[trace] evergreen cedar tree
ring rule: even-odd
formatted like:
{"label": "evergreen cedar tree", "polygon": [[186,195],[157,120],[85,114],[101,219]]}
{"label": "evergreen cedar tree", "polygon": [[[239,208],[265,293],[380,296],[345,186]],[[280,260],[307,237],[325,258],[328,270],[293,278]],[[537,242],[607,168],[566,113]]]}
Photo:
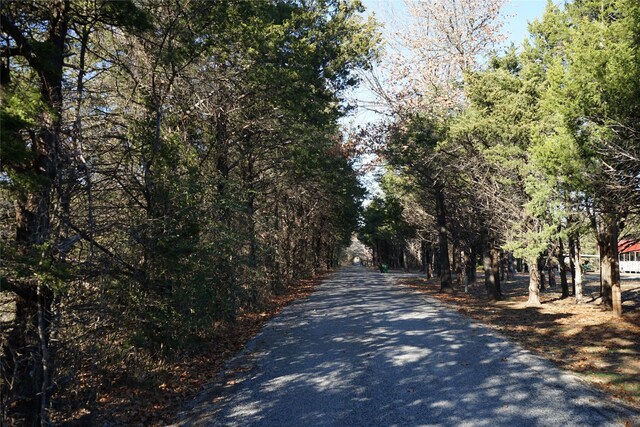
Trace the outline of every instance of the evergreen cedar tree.
{"label": "evergreen cedar tree", "polygon": [[[640,4],[632,0],[576,1],[559,8],[550,1],[543,16],[529,25],[529,36],[520,49],[512,47],[503,54],[491,56],[486,67],[442,53],[443,64],[429,58],[409,64],[426,64],[409,78],[403,65],[397,65],[398,91],[386,95],[396,119],[373,136],[373,140],[385,139],[385,149],[379,153],[387,160],[389,181],[383,202],[400,204],[407,224],[418,230],[417,238],[389,239],[390,234],[384,226],[376,235],[374,222],[366,222],[373,212],[365,215],[364,237],[377,246],[392,246],[397,253],[413,246],[412,256],[427,274],[434,267],[440,270],[442,291],[448,290],[451,278],[446,264],[451,260],[461,282],[473,281],[477,260],[482,257],[485,273],[485,285],[490,299],[501,299],[500,278],[513,264],[513,257],[521,258],[529,270],[529,305],[540,305],[539,293],[553,272],[553,267],[570,258],[570,271],[559,269],[563,298],[573,294],[578,302],[582,300],[580,241],[586,234],[594,235],[601,255],[602,303],[618,317],[622,314],[618,245],[621,233],[637,231],[640,169],[638,115],[640,108],[640,39]],[[438,22],[455,9],[442,7],[440,16],[427,7],[412,16],[419,21],[425,13],[431,17],[425,31],[448,47],[444,51],[463,53],[463,48],[454,44],[465,37],[446,37],[451,31],[462,36],[465,28],[438,30]],[[457,105],[438,96],[442,83],[432,79],[439,67],[459,70],[451,76],[463,93]],[[461,7],[484,7],[491,19],[500,20],[489,2],[460,2]],[[405,32],[406,51],[425,44],[409,31]],[[573,278],[570,290],[567,273]],[[372,204],[368,211],[379,208]]]}
{"label": "evergreen cedar tree", "polygon": [[376,54],[378,38],[373,21],[362,19],[359,1],[327,0],[309,2],[255,0],[164,2],[58,0],[50,2],[5,2],[1,3],[2,163],[2,254],[0,303],[7,307],[0,333],[2,350],[0,424],[47,425],[52,420],[52,401],[73,389],[81,393],[77,400],[94,404],[110,370],[125,367],[125,376],[140,371],[145,359],[159,360],[208,339],[219,322],[232,322],[240,312],[259,309],[269,297],[300,279],[337,264],[341,248],[349,244],[363,194],[337,122],[347,109],[344,92],[357,84],[356,70],[367,68]]}

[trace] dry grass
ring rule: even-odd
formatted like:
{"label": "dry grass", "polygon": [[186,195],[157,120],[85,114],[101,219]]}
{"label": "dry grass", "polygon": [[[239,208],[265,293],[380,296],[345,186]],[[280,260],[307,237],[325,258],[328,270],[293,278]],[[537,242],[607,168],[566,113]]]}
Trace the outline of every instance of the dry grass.
{"label": "dry grass", "polygon": [[461,313],[489,325],[527,348],[550,360],[562,368],[575,372],[615,396],[634,404],[640,404],[640,277],[624,277],[623,284],[624,315],[622,319],[616,319],[611,312],[604,311],[599,304],[599,284],[597,276],[589,274],[585,288],[586,304],[576,304],[574,298],[561,299],[559,285],[544,292],[541,296],[542,305],[538,307],[526,307],[528,276],[520,274],[502,285],[505,301],[489,302],[483,286],[473,286],[468,294],[460,291],[453,294],[440,294],[438,279],[428,280],[414,276],[401,278],[401,283],[423,292],[448,304]]}

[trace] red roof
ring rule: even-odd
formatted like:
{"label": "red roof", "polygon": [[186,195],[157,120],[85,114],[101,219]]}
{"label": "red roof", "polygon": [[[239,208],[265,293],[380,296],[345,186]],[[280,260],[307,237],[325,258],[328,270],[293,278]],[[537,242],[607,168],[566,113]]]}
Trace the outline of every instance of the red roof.
{"label": "red roof", "polygon": [[640,252],[640,241],[634,240],[623,240],[618,243],[618,249],[619,253],[638,252]]}

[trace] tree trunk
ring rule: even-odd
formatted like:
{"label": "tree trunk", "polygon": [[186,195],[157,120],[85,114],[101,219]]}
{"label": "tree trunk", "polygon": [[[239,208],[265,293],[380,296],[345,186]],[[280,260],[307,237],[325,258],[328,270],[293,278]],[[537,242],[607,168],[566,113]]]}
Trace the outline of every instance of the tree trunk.
{"label": "tree trunk", "polygon": [[483,253],[483,263],[485,279],[485,288],[487,292],[489,299],[494,301],[500,299],[499,291],[496,285],[496,279],[500,280],[499,279],[499,267],[495,272],[494,270],[493,253],[494,249],[490,247],[489,243],[486,243]]}
{"label": "tree trunk", "polygon": [[438,275],[438,249],[435,244],[429,243],[429,265],[426,267],[430,267],[427,273],[427,278],[432,279],[430,278],[434,277]]}
{"label": "tree trunk", "polygon": [[558,241],[559,248],[558,246],[559,255],[558,253],[559,270],[562,292],[562,298],[566,298],[569,296],[569,292],[567,280],[566,273],[564,258],[564,247],[563,240],[560,238]]}
{"label": "tree trunk", "polygon": [[426,251],[426,258],[427,262],[426,267],[426,275],[427,279],[429,279],[433,277],[434,266],[433,257],[433,250],[431,242],[427,242]]}
{"label": "tree trunk", "polygon": [[508,267],[509,277],[513,279],[516,275],[517,269],[517,262],[514,257],[512,252],[508,252]]}
{"label": "tree trunk", "polygon": [[402,266],[404,271],[407,272],[409,271],[408,263],[407,261],[406,250],[404,246],[404,244],[402,248],[401,247],[402,261]]}
{"label": "tree trunk", "polygon": [[579,236],[580,235],[576,234],[570,241],[570,247],[572,263],[573,273],[572,271],[573,283],[573,293],[577,304],[583,302],[582,268],[580,262],[580,243]]}
{"label": "tree trunk", "polygon": [[438,247],[439,259],[440,279],[441,285],[440,292],[451,292],[453,291],[451,270],[449,260],[448,240],[445,202],[443,190],[439,186],[435,186],[436,196],[436,201],[438,237]]}
{"label": "tree trunk", "polygon": [[455,241],[449,245],[448,257],[449,255],[450,268],[452,272],[452,273],[457,272],[458,268],[458,255],[457,257],[458,249]]}
{"label": "tree trunk", "polygon": [[467,282],[470,284],[475,284],[477,277],[476,267],[477,263],[477,248],[475,243],[470,245],[468,257],[468,261],[466,262],[467,268]]}
{"label": "tree trunk", "polygon": [[529,266],[529,280],[528,297],[527,306],[539,306],[541,305],[539,296],[540,292],[540,277],[538,269],[538,264],[539,260],[534,258],[535,259],[528,259],[527,262]]}
{"label": "tree trunk", "polygon": [[52,313],[53,293],[50,289],[41,285],[38,289],[38,314],[37,318],[38,326],[38,334],[40,349],[41,377],[39,395],[40,406],[39,410],[41,423],[44,426],[50,424],[49,412],[51,399],[51,388],[54,363],[50,349],[50,336],[53,317]]}
{"label": "tree trunk", "polygon": [[[571,293],[575,298],[576,292],[576,273],[575,250],[575,241],[573,235],[568,236],[569,251],[569,255],[570,263],[569,261],[571,280],[572,284]],[[578,263],[579,265],[579,260]]]}
{"label": "tree trunk", "polygon": [[538,282],[540,291],[544,292],[545,290],[545,283],[544,268],[544,264],[543,257],[539,256],[537,260],[537,267],[539,274],[539,280]]}
{"label": "tree trunk", "polygon": [[455,280],[456,286],[459,288],[463,286],[464,273],[464,266],[462,263],[462,259],[461,252],[457,244],[454,242],[453,249],[452,258],[454,267],[453,269],[456,275]]}
{"label": "tree trunk", "polygon": [[471,262],[470,261],[469,250],[467,250],[462,253],[461,264],[462,262],[461,274],[463,277],[463,281],[465,292],[465,293],[468,292],[469,278],[469,266]]}
{"label": "tree trunk", "polygon": [[[39,119],[40,127],[34,134],[31,147],[33,159],[28,166],[28,173],[37,178],[38,186],[27,189],[17,198],[15,216],[16,228],[15,239],[21,254],[32,259],[36,271],[41,267],[39,259],[51,256],[42,252],[39,246],[52,240],[52,210],[55,188],[58,178],[58,169],[63,157],[60,138],[62,126],[61,120],[63,103],[62,90],[63,64],[68,22],[68,2],[51,3],[51,12],[47,19],[47,39],[36,41],[3,14],[2,19],[3,32],[14,39],[20,47],[20,53],[38,76],[40,83],[40,91],[45,107]],[[7,402],[7,397],[17,403],[12,409],[21,420],[23,425],[49,425],[50,388],[54,363],[49,354],[49,341],[53,292],[42,280],[35,278],[12,286],[16,299],[14,326],[8,336],[3,355],[2,369],[13,374],[12,384],[0,384],[1,403]]]}
{"label": "tree trunk", "polygon": [[[256,231],[255,204],[255,198],[251,192],[248,198],[246,208],[248,217],[247,226],[248,227],[249,249],[248,264],[251,269],[255,268],[258,264],[257,254],[258,250],[258,245]],[[316,242],[320,239],[316,239]],[[318,262],[316,259],[316,265]]]}
{"label": "tree trunk", "polygon": [[15,379],[11,382],[7,381],[2,384],[3,404],[7,401],[7,397],[16,402],[10,410],[10,417],[21,421],[22,425],[29,426],[40,425],[40,409],[42,404],[39,398],[42,385],[42,366],[40,356],[38,329],[37,323],[38,305],[35,290],[29,288],[29,295],[18,296],[16,300],[16,308],[13,328],[7,338],[2,364],[2,370]]}
{"label": "tree trunk", "polygon": [[492,247],[491,250],[491,265],[492,273],[494,280],[491,298],[495,300],[499,300],[502,299],[501,284],[502,265],[501,258],[501,253],[498,248]]}
{"label": "tree trunk", "polygon": [[609,216],[605,216],[599,230],[598,237],[598,243],[600,251],[601,264],[602,300],[604,306],[608,309],[613,311],[615,316],[622,316],[622,310],[621,289],[619,268],[618,255],[618,228],[616,218]]}

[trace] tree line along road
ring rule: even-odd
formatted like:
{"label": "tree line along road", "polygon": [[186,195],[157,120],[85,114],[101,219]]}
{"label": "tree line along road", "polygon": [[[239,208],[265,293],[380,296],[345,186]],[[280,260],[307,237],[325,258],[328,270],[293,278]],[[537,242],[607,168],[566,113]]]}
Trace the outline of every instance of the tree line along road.
{"label": "tree line along road", "polygon": [[337,272],[319,286],[313,295],[288,307],[268,324],[226,367],[209,389],[181,415],[177,426],[461,426],[613,426],[638,425],[640,414],[634,409],[612,400],[572,375],[558,369],[487,328],[443,306],[433,299],[394,285],[393,275],[385,275],[359,267],[350,267]]}

